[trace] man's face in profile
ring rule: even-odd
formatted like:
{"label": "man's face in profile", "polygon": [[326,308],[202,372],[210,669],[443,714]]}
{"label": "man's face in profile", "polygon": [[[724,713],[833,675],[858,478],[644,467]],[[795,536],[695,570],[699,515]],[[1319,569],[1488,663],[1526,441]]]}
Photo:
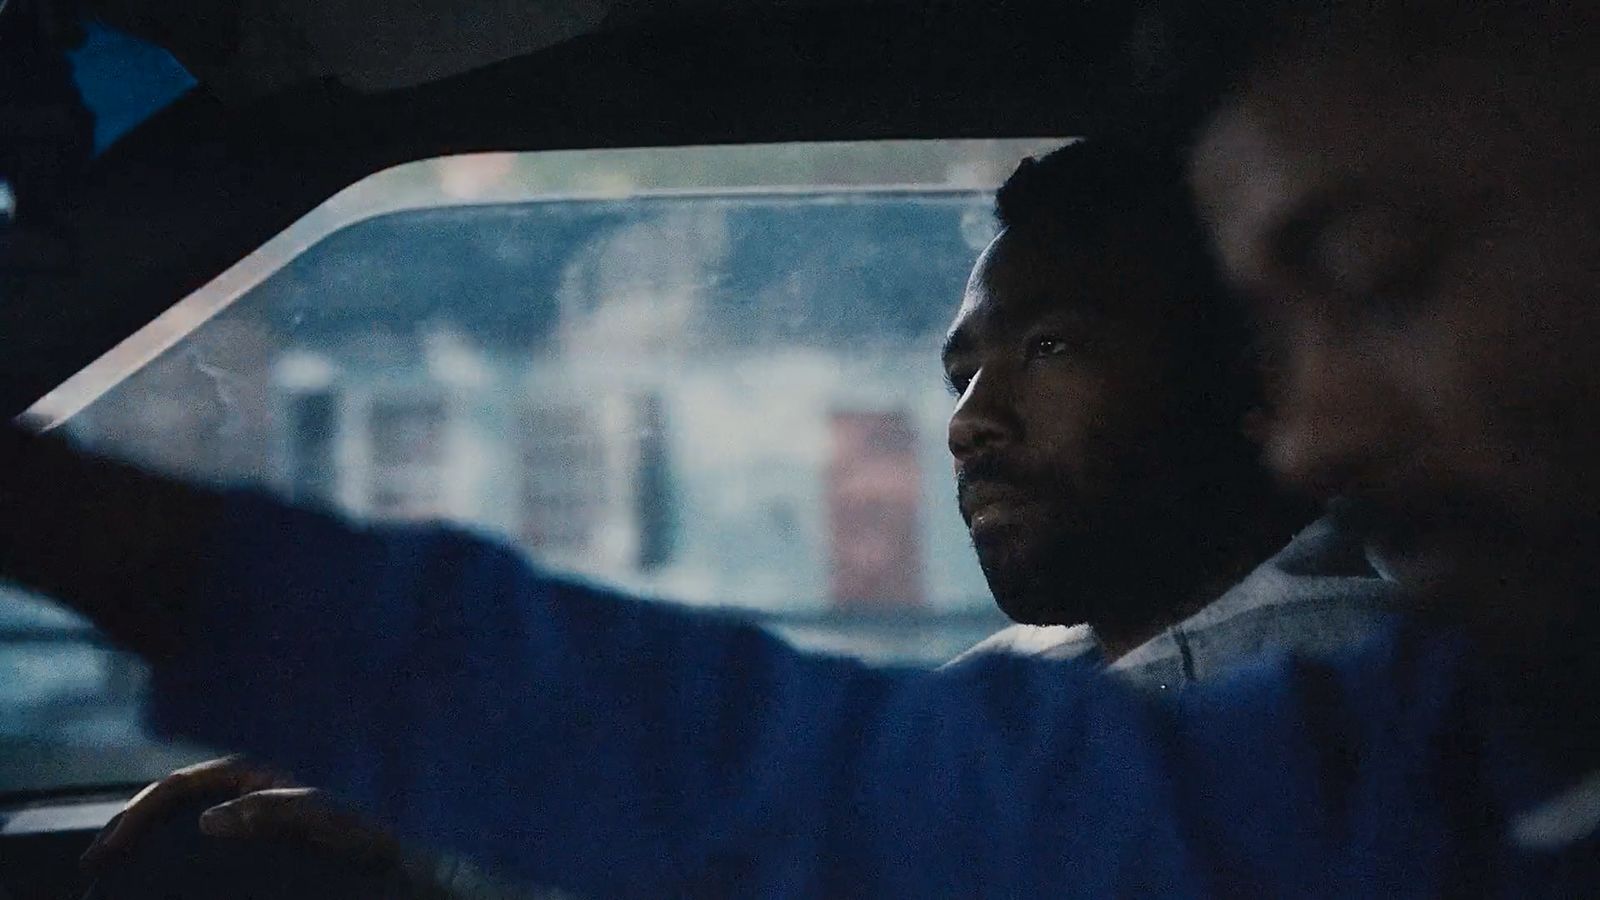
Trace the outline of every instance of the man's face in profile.
{"label": "man's face in profile", "polygon": [[1320,493],[1349,497],[1352,517],[1366,528],[1380,559],[1403,581],[1445,608],[1467,603],[1482,624],[1511,626],[1541,618],[1529,606],[1592,583],[1600,534],[1600,201],[1593,161],[1595,67],[1570,52],[1559,61],[1535,53],[1511,54],[1493,37],[1450,43],[1450,50],[1409,48],[1401,31],[1337,38],[1260,68],[1210,125],[1193,161],[1194,182],[1230,277],[1251,297],[1278,356],[1273,374],[1277,396],[1268,457],[1287,478]]}
{"label": "man's face in profile", "polygon": [[957,403],[948,429],[957,478],[959,507],[997,602],[1012,620],[1037,624],[1074,624],[1095,616],[1094,602],[1106,602],[1118,589],[1108,574],[1127,579],[1130,554],[1153,547],[1148,518],[1153,499],[1170,486],[1171,473],[1162,468],[1166,330],[1159,325],[1157,300],[1165,289],[1145,266],[1111,253],[1075,252],[1068,237],[1012,231],[1003,232],[980,257],[952,326],[942,362]]}

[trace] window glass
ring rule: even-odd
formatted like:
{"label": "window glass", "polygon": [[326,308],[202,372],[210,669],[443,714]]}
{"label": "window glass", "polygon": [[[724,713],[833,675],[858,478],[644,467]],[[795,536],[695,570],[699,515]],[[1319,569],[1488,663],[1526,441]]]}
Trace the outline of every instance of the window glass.
{"label": "window glass", "polygon": [[[937,665],[1001,626],[955,509],[944,427],[950,410],[937,350],[975,256],[992,234],[992,191],[1020,158],[1056,142],[950,141],[470,156],[406,165],[353,186],[50,395],[32,411],[92,449],[207,482],[256,488],[361,518],[388,521],[449,520],[510,542],[543,567],[682,603],[736,610],[801,645],[883,661]],[[154,777],[186,750],[143,745],[136,722],[143,673],[69,616],[14,596],[0,602],[0,664],[9,672],[0,720],[26,756],[30,740],[120,750],[129,765],[40,772],[0,757],[1,788]]]}

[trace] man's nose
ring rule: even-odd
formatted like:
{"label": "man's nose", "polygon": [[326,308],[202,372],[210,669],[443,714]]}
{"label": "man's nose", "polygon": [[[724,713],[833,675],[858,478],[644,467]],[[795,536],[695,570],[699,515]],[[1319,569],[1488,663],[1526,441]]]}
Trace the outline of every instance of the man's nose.
{"label": "man's nose", "polygon": [[1007,388],[1000,376],[980,370],[968,385],[951,417],[948,427],[948,446],[957,466],[977,456],[997,450],[1017,440],[1019,424],[1012,408]]}
{"label": "man's nose", "polygon": [[1266,442],[1266,459],[1287,485],[1325,498],[1377,481],[1398,438],[1399,416],[1395,395],[1378,376],[1381,369],[1361,348],[1320,339],[1305,342],[1293,348]]}

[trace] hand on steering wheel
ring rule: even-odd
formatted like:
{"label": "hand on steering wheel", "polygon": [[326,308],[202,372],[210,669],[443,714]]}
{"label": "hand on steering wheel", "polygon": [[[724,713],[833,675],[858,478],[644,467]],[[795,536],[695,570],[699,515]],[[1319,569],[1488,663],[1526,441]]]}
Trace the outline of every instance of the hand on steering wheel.
{"label": "hand on steering wheel", "polygon": [[92,869],[100,867],[126,852],[175,809],[205,795],[236,794],[237,798],[206,809],[199,817],[199,831],[211,837],[233,839],[273,839],[302,841],[352,856],[395,860],[401,855],[397,843],[388,835],[336,806],[321,790],[299,786],[288,777],[255,766],[240,757],[230,756],[180,769],[139,792],[105,827],[83,856],[83,864]]}

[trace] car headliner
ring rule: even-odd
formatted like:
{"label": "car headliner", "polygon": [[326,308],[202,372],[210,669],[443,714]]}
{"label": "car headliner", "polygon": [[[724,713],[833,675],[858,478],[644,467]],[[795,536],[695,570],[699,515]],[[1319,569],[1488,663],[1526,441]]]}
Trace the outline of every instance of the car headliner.
{"label": "car headliner", "polygon": [[[406,69],[388,60],[390,82],[420,82],[381,90],[384,81],[323,74],[281,84],[266,75],[243,90],[236,65],[224,85],[207,83],[205,55],[217,33],[174,27],[138,0],[122,0],[123,18],[146,38],[161,41],[202,78],[199,85],[94,160],[64,216],[75,242],[72,267],[9,278],[10,297],[0,311],[0,397],[15,413],[342,188],[376,171],[417,159],[464,152],[827,140],[1036,136],[1156,130],[1180,135],[1217,92],[1261,21],[1265,0],[1190,5],[987,0],[958,3],[891,3],[750,7],[733,10],[694,8],[626,16],[550,47],[443,77],[430,77],[463,67],[463,59]],[[348,1],[338,8],[354,16],[363,4]],[[398,53],[430,54],[420,45]]]}

